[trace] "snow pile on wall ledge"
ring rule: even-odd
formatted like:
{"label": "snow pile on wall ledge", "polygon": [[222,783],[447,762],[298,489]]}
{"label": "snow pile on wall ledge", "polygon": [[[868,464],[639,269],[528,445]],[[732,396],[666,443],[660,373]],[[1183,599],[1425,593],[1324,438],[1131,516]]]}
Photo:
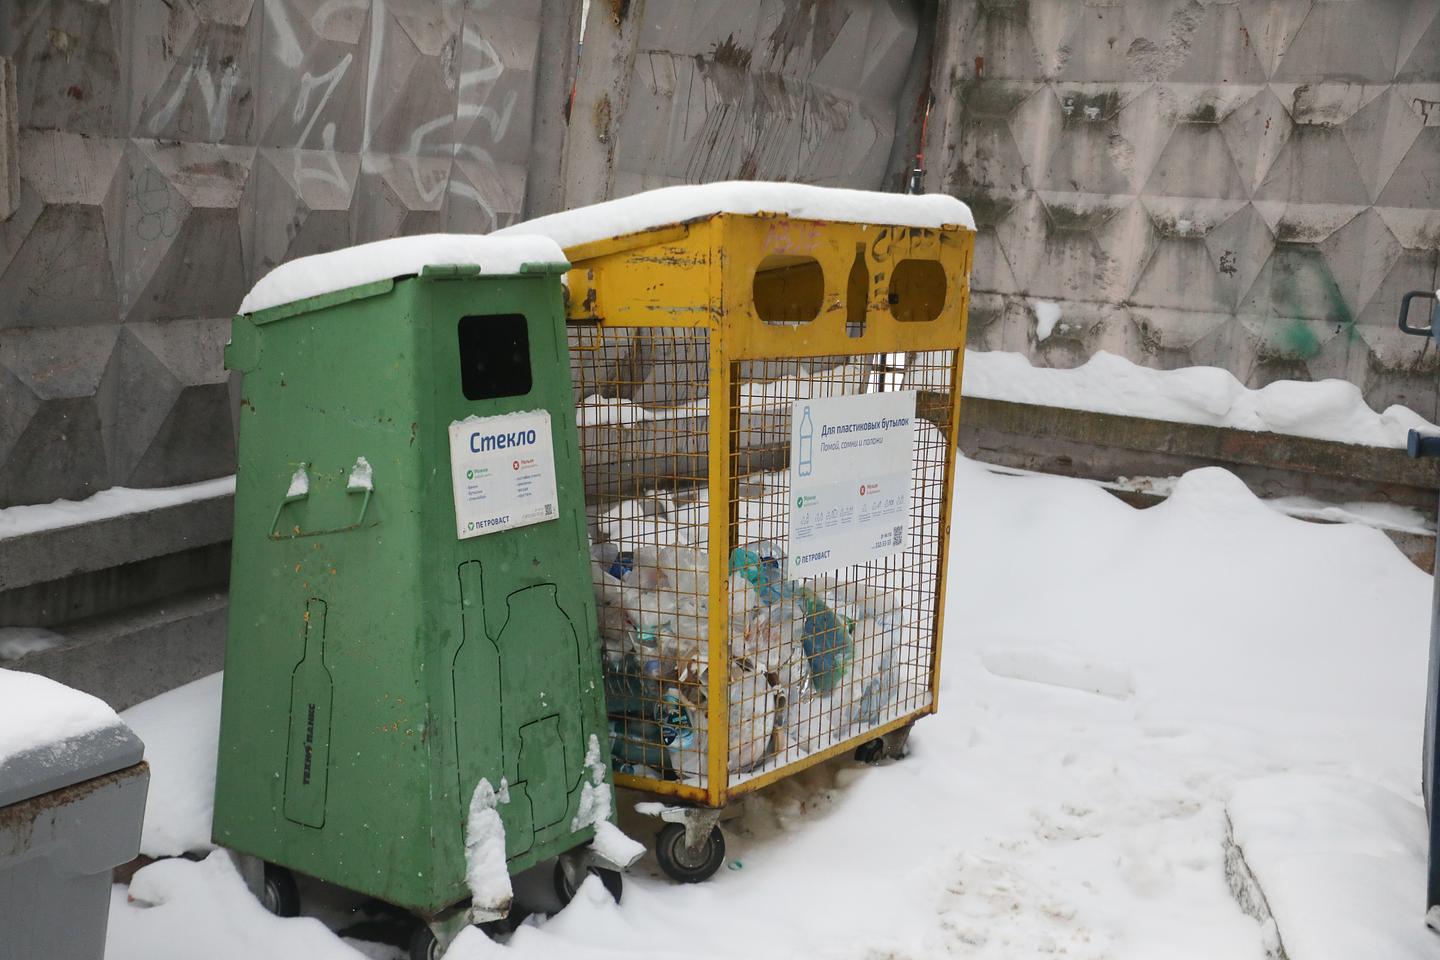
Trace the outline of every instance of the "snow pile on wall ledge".
{"label": "snow pile on wall ledge", "polygon": [[[1425,926],[1425,828],[1423,811],[1417,804],[1382,787],[1350,777],[1302,774],[1282,774],[1241,782],[1226,806],[1232,832],[1227,840],[1237,852],[1275,923],[1275,936],[1266,946],[1270,957],[1292,960],[1331,960],[1432,955],[1435,935]],[[1247,888],[1252,905],[1257,891]]]}
{"label": "snow pile on wall ledge", "polygon": [[20,659],[30,654],[54,648],[68,642],[63,635],[41,627],[0,627],[0,661]]}
{"label": "snow pile on wall ledge", "polygon": [[48,504],[20,505],[0,509],[0,539],[91,523],[126,515],[171,507],[195,501],[233,495],[236,478],[232,475],[196,483],[155,489],[108,488],[80,501],[58,500]]}
{"label": "snow pile on wall ledge", "polygon": [[457,265],[478,267],[483,275],[515,275],[524,264],[569,264],[556,243],[539,236],[502,238],[463,234],[431,234],[388,239],[295,259],[273,269],[255,285],[241,303],[238,313],[247,314],[372,282],[420,273],[425,266]]}
{"label": "snow pile on wall ledge", "polygon": [[541,235],[566,248],[723,213],[740,214],[774,213],[800,219],[937,228],[947,224],[975,229],[972,213],[962,201],[944,194],[911,195],[786,183],[736,181],[696,185],[682,185],[662,188],[518,223],[494,232],[488,236]]}
{"label": "snow pile on wall ledge", "polygon": [[1170,370],[1149,369],[1107,352],[1097,352],[1083,365],[1069,369],[1034,367],[1022,353],[966,350],[962,387],[963,396],[1287,435],[1376,447],[1405,448],[1409,429],[1440,435],[1440,429],[1406,407],[1393,405],[1380,414],[1369,408],[1355,383],[1333,379],[1312,382],[1278,381],[1259,389],[1249,389],[1224,368],[1192,367]]}
{"label": "snow pile on wall ledge", "polygon": [[78,737],[120,724],[119,717],[113,709],[97,698],[39,675],[0,668],[0,765],[20,753],[70,738]]}

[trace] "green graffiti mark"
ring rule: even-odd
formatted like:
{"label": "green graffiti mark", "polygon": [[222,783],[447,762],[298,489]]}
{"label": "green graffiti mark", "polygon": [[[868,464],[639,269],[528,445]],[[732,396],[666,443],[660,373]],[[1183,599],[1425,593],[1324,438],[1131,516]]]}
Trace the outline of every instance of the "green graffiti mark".
{"label": "green graffiti mark", "polygon": [[1320,350],[1320,341],[1304,320],[1295,319],[1288,322],[1281,330],[1276,338],[1283,354],[1304,359],[1313,358]]}
{"label": "green graffiti mark", "polygon": [[[1347,343],[1354,343],[1359,336],[1354,316],[1322,255],[1313,245],[1283,241],[1278,242],[1271,283],[1271,314],[1273,325],[1269,331],[1270,351],[1277,358],[1308,360],[1320,352],[1321,344],[1314,326],[1315,321],[1338,324],[1336,334],[1344,336]],[[1317,299],[1323,306],[1317,316]]]}

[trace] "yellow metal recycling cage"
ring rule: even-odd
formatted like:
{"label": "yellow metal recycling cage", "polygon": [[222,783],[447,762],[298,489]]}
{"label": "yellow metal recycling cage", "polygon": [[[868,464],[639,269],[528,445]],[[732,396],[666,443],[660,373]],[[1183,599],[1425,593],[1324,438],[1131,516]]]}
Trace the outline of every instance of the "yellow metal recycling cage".
{"label": "yellow metal recycling cage", "polygon": [[[567,244],[567,230],[546,230],[547,221],[576,223],[583,210],[509,229],[549,233],[566,246],[569,332],[617,783],[682,802],[649,806],[672,822],[656,841],[661,867],[680,880],[703,880],[724,860],[715,812],[737,797],[847,750],[869,760],[902,753],[911,723],[937,706],[948,531],[973,237],[967,211],[957,200],[882,196],[899,217],[915,200],[946,201],[955,218],[927,226],[807,219],[781,213],[713,213],[594,241]],[[788,555],[794,543],[828,544],[844,566],[827,568],[826,549]],[[617,201],[591,209],[592,224],[612,222]]]}

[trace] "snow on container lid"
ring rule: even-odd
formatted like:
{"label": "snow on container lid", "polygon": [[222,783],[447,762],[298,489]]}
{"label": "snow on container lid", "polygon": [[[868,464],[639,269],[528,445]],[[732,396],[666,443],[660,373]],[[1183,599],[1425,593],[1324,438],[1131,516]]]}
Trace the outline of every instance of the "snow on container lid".
{"label": "snow on container lid", "polygon": [[741,181],[667,187],[521,222],[491,233],[490,237],[534,235],[547,236],[566,249],[601,240],[724,213],[737,214],[778,213],[794,218],[868,224],[937,228],[949,224],[975,230],[973,217],[967,205],[952,196],[941,194],[913,195],[814,186],[802,184]]}
{"label": "snow on container lid", "polygon": [[474,266],[487,275],[514,275],[525,265],[557,265],[566,269],[569,264],[556,242],[537,236],[509,236],[457,234],[430,234],[387,239],[296,259],[277,266],[256,283],[240,305],[239,314],[249,314],[378,281],[419,274],[423,268],[441,266]]}
{"label": "snow on container lid", "polygon": [[96,698],[39,675],[0,668],[0,808],[139,763],[143,757],[144,745],[107,704]]}

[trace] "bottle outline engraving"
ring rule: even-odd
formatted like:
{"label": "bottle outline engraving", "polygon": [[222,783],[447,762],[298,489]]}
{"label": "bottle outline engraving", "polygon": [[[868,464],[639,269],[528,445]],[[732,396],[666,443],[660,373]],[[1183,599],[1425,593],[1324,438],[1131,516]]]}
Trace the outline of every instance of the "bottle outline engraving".
{"label": "bottle outline engraving", "polygon": [[323,828],[326,816],[331,718],[334,681],[325,659],[326,602],[312,597],[307,603],[303,620],[303,655],[291,672],[290,712],[283,808],[285,817],[293,822],[316,828]]}
{"label": "bottle outline engraving", "polygon": [[798,438],[799,455],[797,465],[797,476],[802,477],[809,477],[813,472],[813,425],[809,404],[803,407],[803,414],[799,429]]}

